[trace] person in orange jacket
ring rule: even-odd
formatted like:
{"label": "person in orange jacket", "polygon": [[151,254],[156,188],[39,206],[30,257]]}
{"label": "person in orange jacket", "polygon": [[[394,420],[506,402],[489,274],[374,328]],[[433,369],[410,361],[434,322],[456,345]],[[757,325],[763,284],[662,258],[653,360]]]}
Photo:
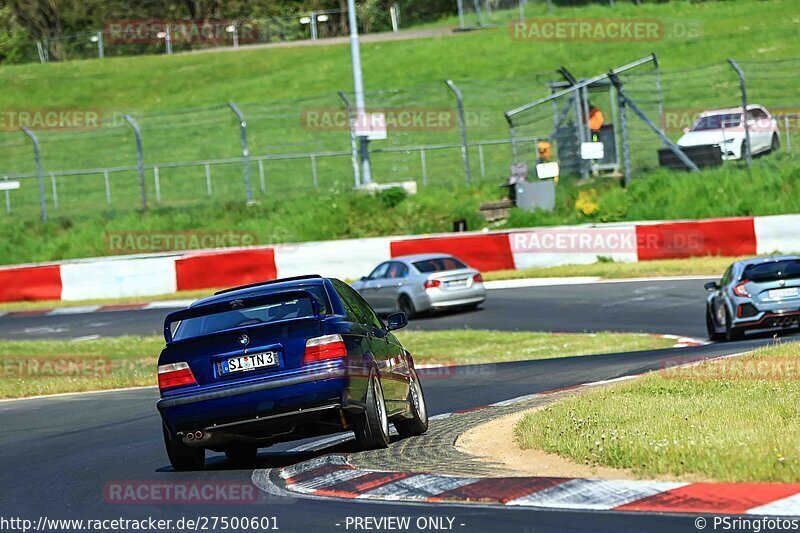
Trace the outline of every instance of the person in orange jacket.
{"label": "person in orange jacket", "polygon": [[604,123],[604,116],[601,110],[594,106],[590,101],[589,106],[589,115],[588,124],[591,134],[592,142],[598,142],[601,129]]}

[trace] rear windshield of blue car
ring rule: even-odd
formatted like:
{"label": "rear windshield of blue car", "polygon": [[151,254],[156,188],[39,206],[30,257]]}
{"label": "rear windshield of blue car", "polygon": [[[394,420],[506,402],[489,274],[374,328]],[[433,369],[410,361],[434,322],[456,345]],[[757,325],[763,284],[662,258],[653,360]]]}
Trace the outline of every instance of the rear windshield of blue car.
{"label": "rear windshield of blue car", "polygon": [[[174,341],[191,338],[237,328],[261,325],[299,318],[314,317],[313,305],[310,298],[298,298],[296,294],[282,301],[274,301],[264,305],[257,305],[249,307],[245,304],[229,311],[220,312],[183,320],[171,326]],[[306,287],[302,288],[316,296],[318,306],[322,315],[327,314],[327,300],[322,287]]]}
{"label": "rear windshield of blue car", "polygon": [[800,278],[800,260],[788,260],[784,261],[770,262],[750,266],[745,268],[742,277],[744,279],[756,282],[764,282],[777,281],[783,279]]}
{"label": "rear windshield of blue car", "polygon": [[442,257],[415,262],[414,265],[420,273],[432,273],[464,269],[468,267],[456,258],[448,257]]}

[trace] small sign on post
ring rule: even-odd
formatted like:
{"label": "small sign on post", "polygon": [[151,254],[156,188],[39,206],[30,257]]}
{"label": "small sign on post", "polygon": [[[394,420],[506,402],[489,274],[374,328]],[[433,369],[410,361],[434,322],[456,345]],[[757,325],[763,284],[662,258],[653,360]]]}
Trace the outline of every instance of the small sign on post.
{"label": "small sign on post", "polygon": [[15,180],[10,181],[8,180],[2,180],[0,183],[0,191],[4,191],[17,190],[20,188],[20,182]]}
{"label": "small sign on post", "polygon": [[585,160],[602,160],[604,157],[604,146],[602,142],[585,142],[581,144],[581,158]]}
{"label": "small sign on post", "polygon": [[559,164],[556,162],[548,162],[544,163],[540,163],[536,165],[537,176],[540,180],[549,179],[553,179],[559,176],[560,169],[559,168]]}
{"label": "small sign on post", "polygon": [[381,113],[359,113],[355,125],[355,134],[359,137],[364,137],[371,141],[386,140],[388,136],[386,118],[385,114]]}

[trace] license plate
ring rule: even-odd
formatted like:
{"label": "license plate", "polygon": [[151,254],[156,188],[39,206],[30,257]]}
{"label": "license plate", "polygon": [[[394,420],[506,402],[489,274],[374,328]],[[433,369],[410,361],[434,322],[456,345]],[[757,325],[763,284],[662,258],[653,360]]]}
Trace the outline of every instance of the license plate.
{"label": "license plate", "polygon": [[797,297],[799,292],[798,288],[785,288],[783,289],[778,289],[770,290],[768,294],[770,299],[775,300],[781,300],[786,298]]}
{"label": "license plate", "polygon": [[235,357],[224,360],[218,363],[220,374],[225,375],[235,373],[252,371],[263,368],[278,366],[278,360],[276,352],[267,352],[258,354]]}
{"label": "license plate", "polygon": [[455,281],[450,281],[446,282],[446,286],[451,288],[464,287],[467,285],[467,280],[453,280]]}

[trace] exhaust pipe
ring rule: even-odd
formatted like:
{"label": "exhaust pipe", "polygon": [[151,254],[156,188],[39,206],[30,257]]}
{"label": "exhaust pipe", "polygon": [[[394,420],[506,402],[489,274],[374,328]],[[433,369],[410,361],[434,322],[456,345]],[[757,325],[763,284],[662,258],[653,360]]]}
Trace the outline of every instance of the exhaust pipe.
{"label": "exhaust pipe", "polygon": [[195,439],[200,440],[202,439],[204,435],[203,432],[198,430],[194,434]]}
{"label": "exhaust pipe", "polygon": [[195,438],[193,433],[189,432],[186,436],[187,439],[191,441]]}

